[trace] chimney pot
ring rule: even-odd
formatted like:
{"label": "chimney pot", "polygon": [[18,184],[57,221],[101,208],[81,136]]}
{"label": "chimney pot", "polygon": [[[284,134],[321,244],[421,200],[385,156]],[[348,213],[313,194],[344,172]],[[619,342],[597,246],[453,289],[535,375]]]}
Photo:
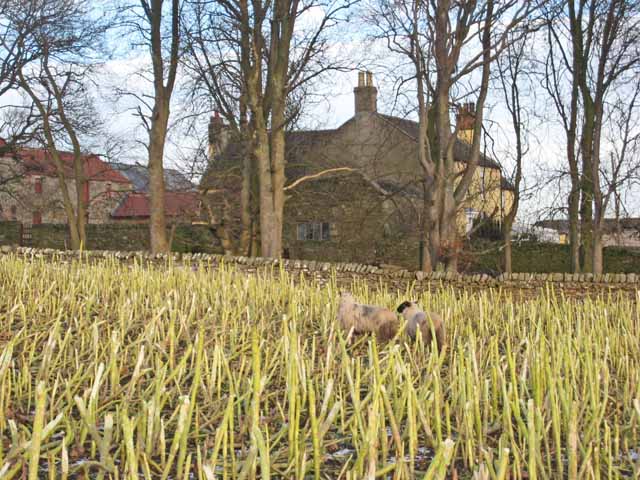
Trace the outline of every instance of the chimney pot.
{"label": "chimney pot", "polygon": [[458,138],[463,141],[470,144],[473,140],[473,135],[475,124],[475,103],[471,102],[466,102],[459,109],[457,116],[458,134]]}
{"label": "chimney pot", "polygon": [[214,111],[214,115],[210,117],[208,132],[209,156],[210,160],[213,160],[216,154],[222,152],[226,147],[229,137],[229,132],[228,127],[224,125],[224,122],[218,111]]}
{"label": "chimney pot", "polygon": [[368,72],[359,72],[358,77],[358,86],[354,89],[355,105],[355,113],[357,114],[363,112],[375,113],[377,110],[377,89],[373,84],[373,76],[371,72],[367,71]]}

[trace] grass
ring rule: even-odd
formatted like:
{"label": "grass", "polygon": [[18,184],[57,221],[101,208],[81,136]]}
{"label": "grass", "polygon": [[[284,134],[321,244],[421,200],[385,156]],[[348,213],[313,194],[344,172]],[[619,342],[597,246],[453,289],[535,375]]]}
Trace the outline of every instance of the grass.
{"label": "grass", "polygon": [[278,270],[248,276],[226,266],[217,270],[123,265],[107,260],[96,264],[31,262],[5,255],[0,262],[0,478],[196,479],[304,478],[537,479],[632,478],[640,475],[640,327],[637,304],[629,299],[612,297],[572,301],[550,292],[525,303],[514,303],[505,292],[470,293],[441,289],[436,292],[390,291],[383,285],[374,290],[356,282],[351,288],[361,300],[391,307],[411,296],[446,317],[449,347],[441,356],[422,345],[407,345],[400,339],[382,346],[366,336],[349,345],[335,323],[337,288],[335,280],[321,286]]}

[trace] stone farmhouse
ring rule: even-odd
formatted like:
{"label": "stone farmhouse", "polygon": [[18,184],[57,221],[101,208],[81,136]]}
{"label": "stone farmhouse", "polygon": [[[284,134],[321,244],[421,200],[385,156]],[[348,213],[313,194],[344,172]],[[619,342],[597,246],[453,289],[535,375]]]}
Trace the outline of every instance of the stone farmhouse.
{"label": "stone farmhouse", "polygon": [[[422,199],[417,148],[418,124],[413,121],[380,113],[377,108],[377,91],[371,74],[360,73],[358,85],[354,90],[355,115],[337,128],[329,130],[291,131],[286,134],[287,186],[301,178],[324,170],[348,167],[353,171],[341,171],[304,182],[289,190],[284,213],[284,255],[292,258],[331,261],[394,264],[416,268],[419,261],[420,216]],[[205,200],[214,211],[224,203],[234,206],[239,204],[242,150],[240,143],[234,140],[219,118],[213,118],[210,128],[210,165],[201,182],[201,191],[206,194]],[[459,213],[458,222],[462,235],[469,229],[474,218],[483,215],[501,220],[511,206],[513,186],[503,177],[500,165],[494,160],[482,154],[467,201]],[[473,105],[467,103],[458,116],[459,135],[454,148],[455,159],[462,168],[469,157],[474,113]],[[239,212],[236,208],[232,216],[239,220]]]}

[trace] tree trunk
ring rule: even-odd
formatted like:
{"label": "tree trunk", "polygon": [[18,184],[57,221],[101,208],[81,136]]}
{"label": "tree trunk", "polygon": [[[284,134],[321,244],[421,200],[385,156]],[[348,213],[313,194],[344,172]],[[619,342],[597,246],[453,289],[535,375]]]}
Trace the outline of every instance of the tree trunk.
{"label": "tree trunk", "polygon": [[581,269],[580,254],[581,249],[580,234],[579,203],[580,193],[578,184],[572,178],[572,186],[568,201],[569,223],[569,239],[571,259],[571,269],[573,273],[580,273]]}
{"label": "tree trunk", "polygon": [[603,274],[603,241],[601,233],[598,229],[594,234],[592,265],[592,269],[594,274]]}
{"label": "tree trunk", "polygon": [[268,214],[269,231],[265,239],[264,231],[261,232],[263,255],[268,257],[277,258],[282,257],[283,247],[282,239],[283,231],[284,197],[285,173],[285,125],[286,121],[285,110],[285,99],[283,94],[285,90],[284,81],[284,76],[278,76],[274,80],[274,95],[272,109],[272,125],[270,149],[271,180],[272,194],[270,205],[271,210]]}
{"label": "tree trunk", "polygon": [[[151,249],[153,253],[167,253],[171,249],[167,239],[165,211],[165,192],[163,158],[169,118],[170,114],[170,103],[177,76],[177,71],[181,53],[180,19],[181,5],[180,0],[171,0],[171,7],[166,7],[171,19],[170,37],[163,37],[163,0],[141,0],[145,15],[149,25],[148,35],[145,40],[150,48],[151,60],[153,71],[154,100],[150,122],[148,153],[150,207],[151,208],[149,226]],[[169,53],[167,57],[163,56],[165,51]]]}
{"label": "tree trunk", "polygon": [[522,157],[519,157],[516,176],[516,190],[514,193],[514,200],[509,212],[505,217],[503,223],[503,240],[504,244],[503,261],[503,269],[504,273],[513,273],[512,262],[512,228],[516,218],[519,205],[520,184],[521,178],[521,167]]}
{"label": "tree trunk", "polygon": [[585,99],[587,103],[584,108],[585,110],[585,118],[581,142],[582,146],[582,170],[580,180],[581,191],[580,216],[580,233],[582,248],[582,259],[581,257],[582,271],[590,274],[593,270],[592,266],[594,233],[593,228],[593,214],[594,188],[592,172],[592,168],[594,116],[593,107],[589,99]]}
{"label": "tree trunk", "polygon": [[241,231],[239,241],[239,250],[242,255],[249,256],[251,248],[252,224],[252,198],[256,199],[252,194],[252,189],[254,181],[255,163],[252,153],[251,144],[251,133],[249,130],[249,123],[247,120],[247,113],[246,96],[242,95],[240,99],[240,112],[239,133],[243,151],[242,160],[242,180],[240,200],[240,205]]}
{"label": "tree trunk", "polygon": [[503,272],[509,274],[513,272],[512,265],[512,241],[511,226],[506,221],[504,224],[503,242],[504,240],[503,265]]}
{"label": "tree trunk", "polygon": [[258,164],[259,187],[260,229],[260,235],[261,255],[267,257],[277,257],[275,248],[275,244],[277,237],[277,222],[275,217],[274,198],[273,192],[274,190],[270,158],[268,137],[265,124],[256,126],[256,141],[254,145],[254,154]]}
{"label": "tree trunk", "polygon": [[156,253],[167,253],[169,249],[169,244],[167,240],[165,209],[165,193],[163,160],[167,125],[169,114],[168,101],[164,100],[167,105],[157,105],[153,113],[149,149],[148,147],[149,158],[148,162],[149,176],[150,210],[150,234],[151,252]]}
{"label": "tree trunk", "polygon": [[251,202],[252,167],[252,160],[250,152],[246,152],[243,158],[243,169],[241,193],[240,203],[241,215],[241,232],[239,242],[239,249],[242,255],[248,255],[249,253],[251,238],[251,225],[252,221]]}
{"label": "tree trunk", "polygon": [[[569,237],[571,260],[571,269],[573,273],[581,273],[581,262],[580,255],[581,249],[580,226],[580,193],[581,189],[576,148],[578,109],[578,100],[579,92],[578,81],[575,75],[572,78],[572,87],[570,103],[569,120],[567,132],[567,157],[569,166],[571,185],[571,190],[568,199],[569,229]],[[573,64],[574,69],[578,68],[577,58],[574,55]]]}
{"label": "tree trunk", "polygon": [[77,211],[73,205],[66,181],[63,164],[61,160],[56,146],[50,121],[49,112],[26,80],[21,70],[18,70],[18,76],[20,85],[30,97],[38,110],[43,122],[43,131],[45,138],[47,147],[56,167],[56,173],[67,219],[67,223],[69,230],[72,250],[79,250],[84,239],[78,230]]}

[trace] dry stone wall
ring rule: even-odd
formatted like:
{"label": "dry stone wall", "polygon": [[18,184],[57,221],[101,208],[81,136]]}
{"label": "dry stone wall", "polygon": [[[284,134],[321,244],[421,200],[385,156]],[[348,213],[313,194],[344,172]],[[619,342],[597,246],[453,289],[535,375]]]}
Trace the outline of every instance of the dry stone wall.
{"label": "dry stone wall", "polygon": [[87,251],[81,252],[1,246],[0,254],[20,256],[29,259],[42,259],[54,261],[68,261],[80,258],[86,261],[99,261],[105,259],[113,259],[126,263],[135,262],[162,265],[170,262],[184,266],[203,266],[207,268],[216,268],[222,264],[233,265],[240,270],[249,273],[271,268],[279,268],[325,283],[334,277],[341,286],[358,280],[370,283],[374,287],[382,281],[387,287],[402,289],[412,283],[417,290],[433,290],[444,287],[477,290],[492,288],[500,288],[512,291],[518,296],[525,298],[534,296],[544,289],[575,298],[620,292],[635,300],[639,300],[640,274],[604,274],[600,275],[555,273],[551,274],[531,274],[525,273],[503,274],[495,278],[485,274],[463,275],[450,272],[435,272],[431,273],[373,265],[350,263],[339,263],[254,257],[234,257],[214,254],[192,253],[153,254],[148,252],[112,251]]}

